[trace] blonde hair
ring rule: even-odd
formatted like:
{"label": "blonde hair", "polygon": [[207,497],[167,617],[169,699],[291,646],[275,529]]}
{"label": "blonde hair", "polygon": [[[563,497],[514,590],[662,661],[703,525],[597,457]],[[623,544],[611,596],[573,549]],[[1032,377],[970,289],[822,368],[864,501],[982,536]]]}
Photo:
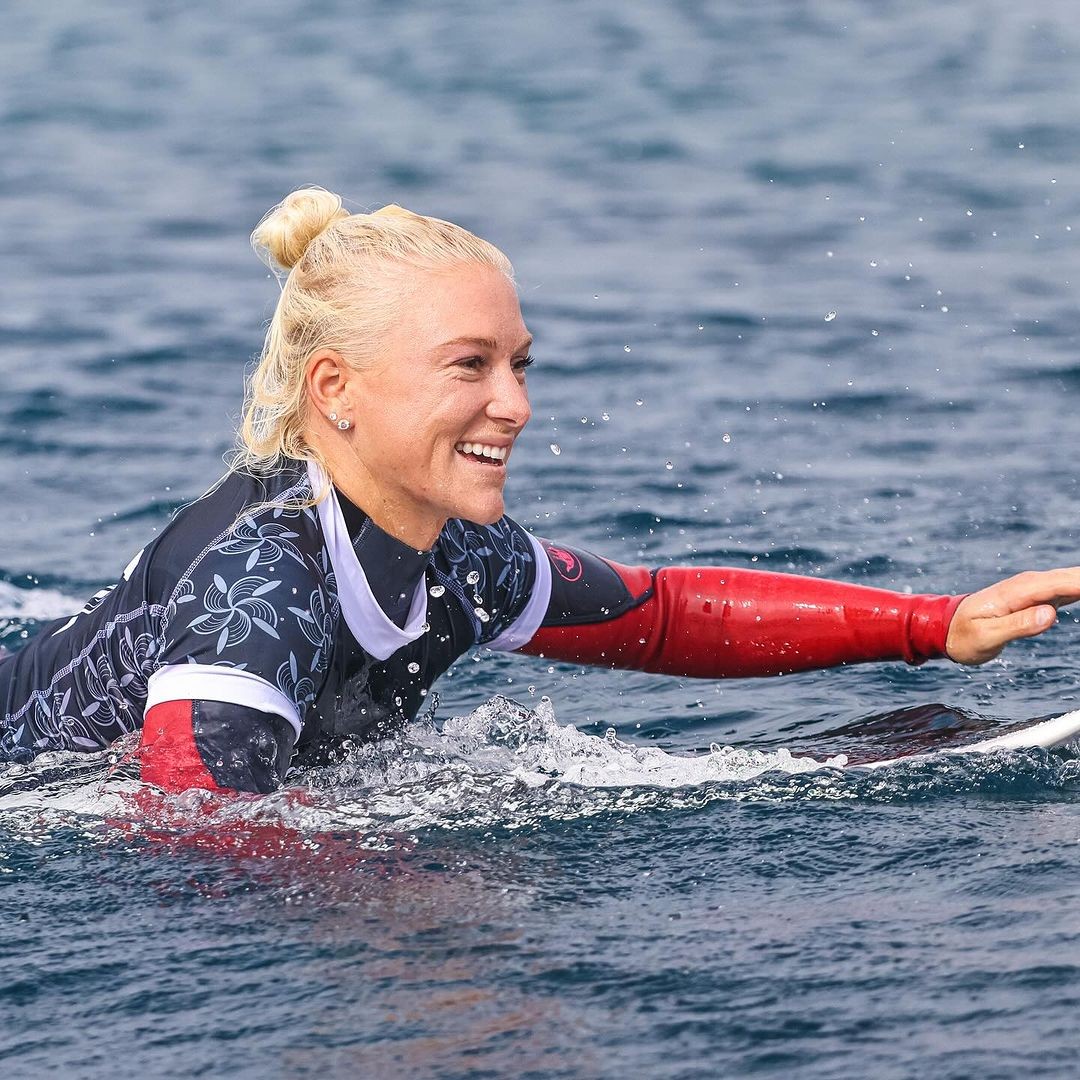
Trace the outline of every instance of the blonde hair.
{"label": "blonde hair", "polygon": [[313,353],[326,347],[340,352],[347,363],[359,367],[375,354],[401,311],[404,274],[411,270],[444,270],[466,262],[491,266],[513,280],[513,266],[499,249],[457,225],[390,205],[371,213],[351,214],[343,209],[341,197],[317,186],[295,190],[264,216],[251,235],[252,246],[263,261],[283,279],[280,298],[270,322],[261,356],[247,383],[239,446],[232,468],[264,473],[280,465],[281,458],[324,461],[303,435],[307,418],[306,365]]}

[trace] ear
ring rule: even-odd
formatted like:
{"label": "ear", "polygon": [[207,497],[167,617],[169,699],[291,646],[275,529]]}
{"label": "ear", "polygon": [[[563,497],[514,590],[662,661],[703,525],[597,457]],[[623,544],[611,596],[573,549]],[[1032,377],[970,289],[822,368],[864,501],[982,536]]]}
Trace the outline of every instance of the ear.
{"label": "ear", "polygon": [[306,382],[309,399],[316,410],[325,416],[332,412],[344,415],[350,407],[349,390],[354,373],[337,350],[324,349],[316,352],[308,359],[306,371]]}

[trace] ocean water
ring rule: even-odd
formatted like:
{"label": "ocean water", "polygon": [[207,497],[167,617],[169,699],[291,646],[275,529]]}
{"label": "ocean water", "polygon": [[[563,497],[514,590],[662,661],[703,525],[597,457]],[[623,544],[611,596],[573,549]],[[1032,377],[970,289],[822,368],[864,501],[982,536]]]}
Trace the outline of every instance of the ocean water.
{"label": "ocean water", "polygon": [[[245,240],[267,207],[299,183],[323,183],[360,208],[393,201],[466,224],[513,258],[538,362],[529,374],[535,419],[515,452],[508,509],[537,532],[628,562],[753,566],[919,591],[964,592],[1023,569],[1080,563],[1080,498],[1072,452],[1080,394],[1080,319],[1075,301],[1080,225],[1080,28],[1066,3],[655,2],[204,2],[12,2],[0,14],[0,225],[6,248],[0,306],[0,644],[12,649],[116,577],[133,552],[217,477],[276,289]],[[499,1077],[1073,1077],[1080,1048],[1080,759],[1066,751],[932,757],[867,774],[841,763],[960,744],[1008,725],[1078,708],[1077,618],[1065,611],[1057,628],[983,667],[876,665],[769,680],[700,681],[601,671],[485,653],[463,658],[442,682],[433,714],[266,799],[160,798],[109,766],[119,754],[51,757],[0,772],[0,1069],[4,1076]]]}

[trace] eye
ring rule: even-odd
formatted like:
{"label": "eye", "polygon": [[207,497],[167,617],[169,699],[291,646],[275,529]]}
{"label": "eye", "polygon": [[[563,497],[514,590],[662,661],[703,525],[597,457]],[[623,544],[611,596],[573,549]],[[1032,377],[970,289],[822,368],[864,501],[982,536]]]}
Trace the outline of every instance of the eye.
{"label": "eye", "polygon": [[464,367],[470,370],[479,371],[484,365],[485,361],[483,357],[479,356],[471,356],[459,361],[460,366]]}
{"label": "eye", "polygon": [[522,372],[534,363],[534,357],[530,354],[515,361],[514,366],[515,370]]}

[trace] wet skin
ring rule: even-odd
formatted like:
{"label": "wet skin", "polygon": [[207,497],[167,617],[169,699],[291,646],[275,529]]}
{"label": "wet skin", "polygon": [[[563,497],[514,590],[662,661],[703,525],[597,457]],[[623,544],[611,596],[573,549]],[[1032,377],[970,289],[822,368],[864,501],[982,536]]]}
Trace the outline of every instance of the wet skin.
{"label": "wet skin", "polygon": [[[308,365],[311,441],[323,452],[336,485],[386,531],[418,549],[430,548],[448,518],[457,517],[481,524],[493,523],[504,514],[505,459],[531,414],[525,380],[531,342],[512,283],[499,271],[479,264],[465,264],[443,273],[411,272],[403,282],[402,312],[373,362],[353,370],[334,352],[315,353]],[[343,433],[325,417],[332,412],[350,419],[353,427]],[[489,455],[462,452],[465,445],[487,448]]]}

